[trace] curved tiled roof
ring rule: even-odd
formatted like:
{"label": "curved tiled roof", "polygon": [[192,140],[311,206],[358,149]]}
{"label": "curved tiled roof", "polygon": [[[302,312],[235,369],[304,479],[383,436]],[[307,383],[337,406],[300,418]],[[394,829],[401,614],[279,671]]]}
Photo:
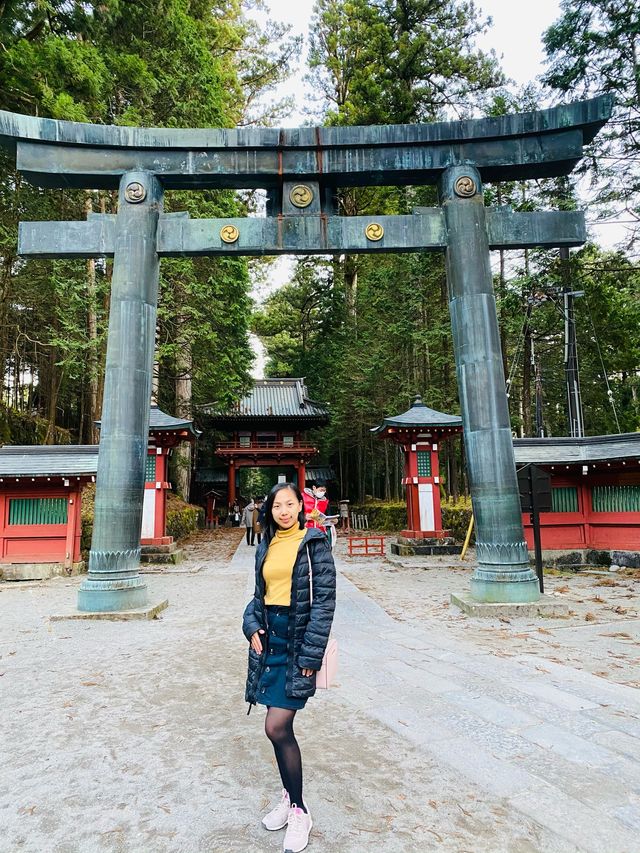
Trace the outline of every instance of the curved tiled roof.
{"label": "curved tiled roof", "polygon": [[[173,417],[169,415],[160,409],[157,404],[151,404],[150,409],[149,432],[161,431],[166,432],[173,431],[186,430],[190,432],[193,436],[198,437],[201,433],[193,427],[193,420]],[[102,422],[98,420],[96,424],[99,428]]]}
{"label": "curved tiled roof", "polygon": [[527,438],[513,440],[515,459],[517,465],[530,464],[576,464],[603,461],[612,461],[632,458],[640,460],[640,432],[599,436]]}
{"label": "curved tiled roof", "polygon": [[423,403],[421,396],[416,396],[410,409],[396,416],[384,418],[382,424],[370,430],[375,433],[381,432],[388,427],[420,428],[435,427],[462,427],[462,420],[460,416],[443,413],[430,408]]}
{"label": "curved tiled roof", "polygon": [[307,395],[307,389],[303,378],[268,378],[255,380],[254,388],[243,396],[233,408],[224,410],[218,409],[215,404],[200,407],[200,411],[214,417],[218,420],[235,420],[247,418],[265,419],[272,418],[306,419],[325,422],[329,419],[329,412],[324,406],[310,399]]}
{"label": "curved tiled roof", "polygon": [[0,478],[13,477],[49,477],[58,476],[62,477],[91,476],[97,473],[98,445],[48,445],[16,446],[8,445],[0,448]]}

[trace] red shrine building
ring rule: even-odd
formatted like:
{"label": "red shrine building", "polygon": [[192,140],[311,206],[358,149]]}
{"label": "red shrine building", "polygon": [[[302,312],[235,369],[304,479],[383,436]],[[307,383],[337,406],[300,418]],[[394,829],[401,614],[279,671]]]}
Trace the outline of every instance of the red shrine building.
{"label": "red shrine building", "polygon": [[[81,499],[83,486],[96,480],[98,445],[9,446],[0,447],[0,574],[5,580],[42,579],[55,575],[76,573],[84,568],[81,556]],[[166,513],[167,493],[171,486],[168,480],[168,461],[172,448],[182,441],[194,441],[197,435],[191,420],[172,418],[153,404],[150,413],[149,439],[144,500],[141,545],[149,547],[172,545],[172,537],[166,535]]]}
{"label": "red shrine building", "polygon": [[[549,472],[551,479],[552,511],[540,514],[542,549],[546,552],[580,552],[586,562],[592,561],[587,551],[640,552],[640,432],[576,438],[563,437],[515,439],[513,443],[517,468],[533,463]],[[534,546],[530,516],[527,512],[523,517],[526,538],[530,551]],[[612,557],[613,562],[624,557]]]}
{"label": "red shrine building", "polygon": [[309,398],[303,378],[269,378],[255,380],[255,386],[229,410],[221,410],[212,405],[199,408],[199,420],[208,428],[227,435],[215,443],[214,454],[227,469],[201,468],[195,473],[198,483],[226,492],[228,505],[233,504],[239,497],[238,475],[241,467],[275,468],[280,476],[297,483],[301,491],[306,487],[308,466],[318,450],[314,442],[306,434],[308,430],[324,426],[329,422],[329,414],[326,408]]}
{"label": "red shrine building", "polygon": [[382,424],[370,430],[380,438],[393,441],[403,448],[405,460],[405,475],[402,481],[406,488],[407,516],[407,528],[400,533],[400,537],[411,540],[441,539],[448,534],[442,528],[439,465],[439,447],[441,442],[462,433],[462,420],[459,416],[447,414],[431,409],[423,403],[421,396],[416,396],[410,409],[401,414],[384,419]]}

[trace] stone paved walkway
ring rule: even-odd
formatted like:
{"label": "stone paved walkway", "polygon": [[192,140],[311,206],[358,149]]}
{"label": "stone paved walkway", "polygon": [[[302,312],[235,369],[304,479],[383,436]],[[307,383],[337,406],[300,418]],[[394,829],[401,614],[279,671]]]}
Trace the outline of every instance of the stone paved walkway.
{"label": "stone paved walkway", "polygon": [[[640,844],[640,690],[526,652],[508,657],[441,624],[397,621],[341,573],[335,631],[340,643],[340,685],[312,699],[296,724],[305,762],[306,796],[314,815],[312,853],[409,853],[428,849],[456,853],[564,853],[638,853]],[[152,623],[50,622],[47,617],[74,601],[79,579],[59,579],[32,585],[0,584],[0,852],[53,853],[264,853],[281,850],[282,834],[262,831],[258,818],[278,791],[278,779],[269,744],[262,732],[264,710],[247,715],[243,699],[246,647],[238,624],[251,587],[253,551],[242,542],[231,562],[199,562],[194,571],[148,577],[153,599],[169,597],[171,607]]]}

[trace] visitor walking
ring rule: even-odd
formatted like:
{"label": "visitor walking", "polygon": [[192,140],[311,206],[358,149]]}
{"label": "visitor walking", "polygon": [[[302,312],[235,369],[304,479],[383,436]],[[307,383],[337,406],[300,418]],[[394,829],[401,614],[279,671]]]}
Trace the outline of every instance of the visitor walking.
{"label": "visitor walking", "polygon": [[244,611],[243,631],[250,644],[245,698],[251,707],[257,703],[267,706],[265,731],[273,746],[283,787],[281,800],[261,821],[267,830],[287,829],[283,843],[285,853],[298,853],[306,848],[312,826],[311,814],[303,798],[302,759],[293,726],[296,713],[315,692],[315,676],[321,666],[333,619],[336,594],[335,565],[326,537],[320,529],[306,529],[302,495],[294,484],[280,483],[273,487],[267,499],[265,511],[264,540],[256,550],[254,595]]}
{"label": "visitor walking", "polygon": [[237,527],[240,525],[241,515],[240,507],[238,503],[234,502],[229,514],[231,521],[232,526]]}
{"label": "visitor walking", "polygon": [[262,535],[263,523],[260,519],[261,514],[264,521],[264,514],[262,513],[263,507],[263,501],[259,498],[255,503],[255,507],[252,516],[252,526],[251,543],[253,546],[256,536],[258,545],[260,545],[262,540]]}
{"label": "visitor walking", "polygon": [[242,524],[246,529],[246,539],[247,545],[254,545],[253,520],[255,508],[255,503],[252,497],[244,510],[242,517]]}

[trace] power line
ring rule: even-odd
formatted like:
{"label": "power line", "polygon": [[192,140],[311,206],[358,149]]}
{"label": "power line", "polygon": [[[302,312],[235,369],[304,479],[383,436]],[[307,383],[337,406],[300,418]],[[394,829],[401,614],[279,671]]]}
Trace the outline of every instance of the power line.
{"label": "power line", "polygon": [[585,292],[585,303],[587,307],[589,317],[598,353],[607,390],[607,396],[612,407],[618,432],[620,434],[621,430],[612,391],[609,384],[607,372],[605,367],[597,334],[593,320],[592,314],[588,299]]}

